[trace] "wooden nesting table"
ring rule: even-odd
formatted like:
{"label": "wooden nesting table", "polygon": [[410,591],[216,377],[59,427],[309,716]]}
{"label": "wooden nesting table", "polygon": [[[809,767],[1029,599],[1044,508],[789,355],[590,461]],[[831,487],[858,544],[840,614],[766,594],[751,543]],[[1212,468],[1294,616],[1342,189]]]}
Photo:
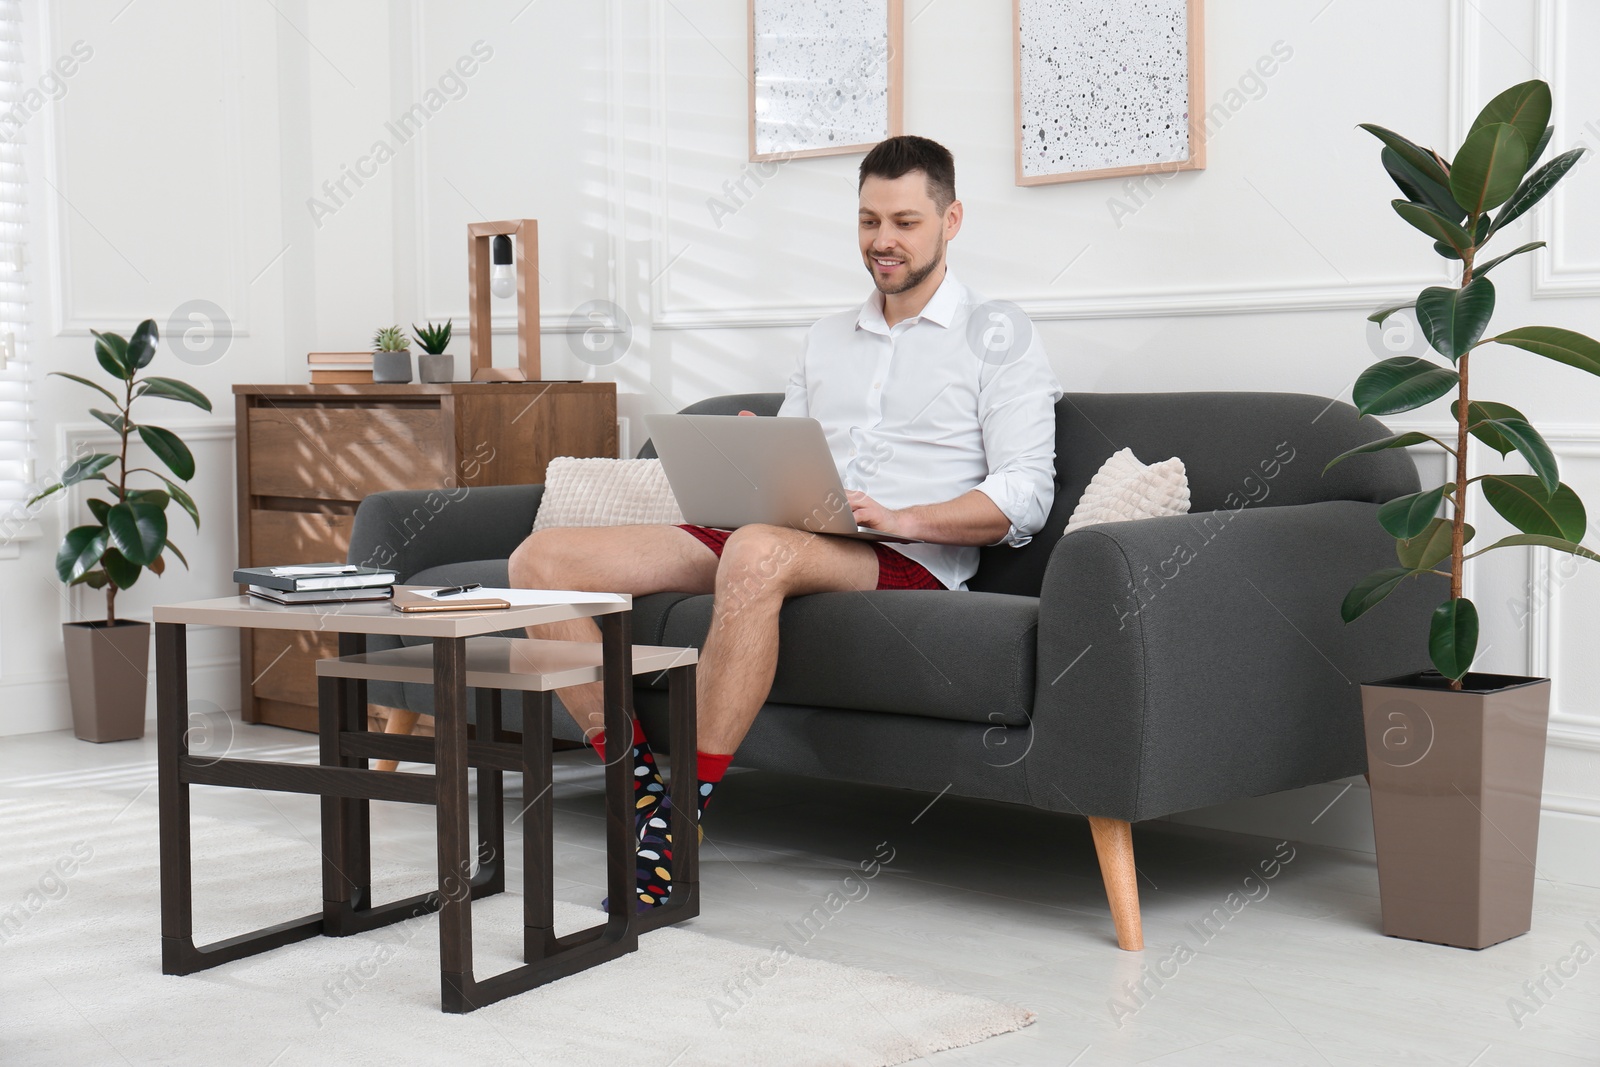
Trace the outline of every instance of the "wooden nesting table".
{"label": "wooden nesting table", "polygon": [[[384,602],[285,606],[242,595],[155,608],[163,972],[184,975],[318,935],[347,937],[437,910],[440,916],[441,1007],[446,1012],[463,1013],[635,950],[639,933],[698,914],[694,711],[695,650],[632,646],[630,598],[604,603],[563,603],[489,612],[401,615]],[[601,680],[607,736],[622,739],[632,734],[632,675],[664,671],[669,675],[675,880],[670,903],[643,915],[635,915],[635,840],[629,760],[617,757],[605,769],[608,913],[605,923],[559,938],[553,928],[550,690]],[[322,807],[323,897],[321,912],[205,946],[193,943],[189,786],[213,785],[319,795]],[[315,630],[338,635],[339,657],[318,664],[320,757],[317,765],[193,757],[188,751],[186,631],[189,624],[276,630]],[[505,889],[502,773],[511,769],[524,774],[524,965],[479,980],[472,969],[471,901]],[[370,801],[434,804],[437,811],[438,889],[382,905],[371,901]],[[435,688],[436,735],[432,740],[367,732],[365,681],[378,678],[431,683]],[[603,634],[600,644],[513,640],[482,636],[499,631],[593,616]],[[509,743],[502,732],[500,691],[526,691],[521,744]],[[366,654],[366,637],[375,633],[432,639],[430,644]],[[369,771],[370,757],[434,763],[434,775]],[[471,834],[467,768],[479,769],[478,835]],[[467,688],[478,689],[478,727],[468,729]]]}

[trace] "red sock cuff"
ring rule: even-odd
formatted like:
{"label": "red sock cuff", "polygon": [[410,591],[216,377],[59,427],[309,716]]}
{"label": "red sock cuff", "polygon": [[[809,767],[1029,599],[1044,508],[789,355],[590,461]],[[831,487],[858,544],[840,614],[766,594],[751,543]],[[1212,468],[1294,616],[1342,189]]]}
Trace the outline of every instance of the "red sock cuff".
{"label": "red sock cuff", "polygon": [[711,754],[697,751],[696,755],[698,779],[703,782],[717,783],[721,781],[732,760],[732,754]]}
{"label": "red sock cuff", "polygon": [[[588,743],[594,748],[603,764],[606,758],[605,749],[606,741],[605,730],[597,730]],[[636,718],[633,722],[633,743],[636,745],[647,740],[644,730],[640,721]]]}

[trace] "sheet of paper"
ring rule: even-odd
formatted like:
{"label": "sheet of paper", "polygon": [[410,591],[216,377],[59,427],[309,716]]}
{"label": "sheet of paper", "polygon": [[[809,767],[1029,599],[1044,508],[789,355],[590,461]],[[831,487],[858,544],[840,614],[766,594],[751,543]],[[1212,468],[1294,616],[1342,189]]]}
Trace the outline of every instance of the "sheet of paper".
{"label": "sheet of paper", "polygon": [[[467,593],[441,598],[446,603],[454,599],[465,600],[495,598],[505,600],[513,607],[577,603],[587,604],[600,603],[622,603],[625,598],[620,594],[597,592],[511,588],[484,587],[474,589]],[[437,590],[418,590],[419,595],[439,599]]]}
{"label": "sheet of paper", "polygon": [[354,565],[297,565],[295,566],[282,566],[269,568],[272,574],[279,577],[295,577],[330,576],[357,572],[358,568]]}

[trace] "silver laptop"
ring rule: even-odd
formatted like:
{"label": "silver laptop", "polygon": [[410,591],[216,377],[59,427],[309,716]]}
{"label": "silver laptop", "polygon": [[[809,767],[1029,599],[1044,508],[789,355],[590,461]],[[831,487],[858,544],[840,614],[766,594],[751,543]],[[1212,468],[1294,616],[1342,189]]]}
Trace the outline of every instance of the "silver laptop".
{"label": "silver laptop", "polygon": [[760,523],[875,541],[910,543],[915,539],[886,535],[857,525],[820,424],[815,419],[709,415],[646,414],[645,423],[685,521],[700,526],[729,529]]}

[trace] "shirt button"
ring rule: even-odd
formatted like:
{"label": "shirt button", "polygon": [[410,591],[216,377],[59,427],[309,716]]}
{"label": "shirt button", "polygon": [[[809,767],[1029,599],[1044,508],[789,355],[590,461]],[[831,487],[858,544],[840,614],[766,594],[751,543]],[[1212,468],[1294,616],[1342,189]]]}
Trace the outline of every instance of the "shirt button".
{"label": "shirt button", "polygon": [[881,382],[874,382],[872,386],[873,389],[877,389],[881,388]]}

